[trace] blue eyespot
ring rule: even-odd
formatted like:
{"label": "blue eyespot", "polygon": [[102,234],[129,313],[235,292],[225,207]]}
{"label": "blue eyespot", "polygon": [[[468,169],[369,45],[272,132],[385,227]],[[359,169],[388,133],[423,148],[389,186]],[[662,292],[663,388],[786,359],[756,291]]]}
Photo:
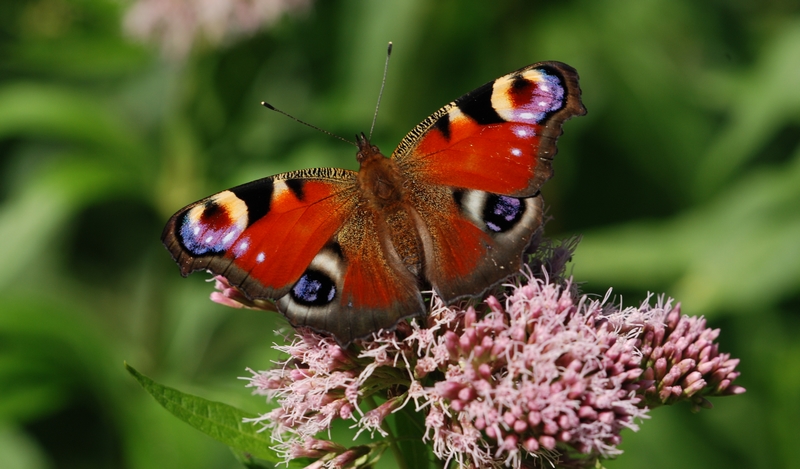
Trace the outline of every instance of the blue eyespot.
{"label": "blue eyespot", "polygon": [[331,278],[322,272],[315,270],[307,270],[294,285],[291,290],[291,295],[295,302],[308,306],[323,306],[332,302],[336,295],[336,288],[335,284]]}
{"label": "blue eyespot", "polygon": [[484,208],[483,218],[489,230],[499,233],[507,231],[513,228],[520,220],[525,210],[525,205],[522,200],[511,197],[491,194],[487,199]]}

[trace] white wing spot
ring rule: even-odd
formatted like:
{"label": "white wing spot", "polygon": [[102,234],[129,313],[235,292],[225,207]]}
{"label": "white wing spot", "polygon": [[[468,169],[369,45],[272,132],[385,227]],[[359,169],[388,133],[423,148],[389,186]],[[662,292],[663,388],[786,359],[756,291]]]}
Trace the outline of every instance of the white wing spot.
{"label": "white wing spot", "polygon": [[193,233],[194,235],[198,235],[200,232],[200,227],[196,225],[195,226],[193,229]]}
{"label": "white wing spot", "polygon": [[213,236],[209,235],[211,236],[208,236],[205,240],[206,243],[211,243],[213,240]]}
{"label": "white wing spot", "polygon": [[539,88],[541,91],[548,92],[550,90],[549,86],[545,85],[540,85]]}
{"label": "white wing spot", "polygon": [[522,151],[520,149],[516,148],[512,148],[511,151],[512,155],[516,156],[518,157],[522,155]]}
{"label": "white wing spot", "polygon": [[542,101],[537,104],[541,107],[547,107],[548,105],[548,103],[544,101]]}
{"label": "white wing spot", "polygon": [[265,254],[262,252],[260,252],[256,257],[256,261],[259,263],[263,262],[265,259]]}
{"label": "white wing spot", "polygon": [[520,114],[520,118],[525,119],[532,119],[534,118],[534,114],[530,112],[524,112]]}
{"label": "white wing spot", "polygon": [[223,237],[222,241],[225,245],[226,244],[231,241],[231,240],[234,236],[235,232],[231,231]]}
{"label": "white wing spot", "polygon": [[528,134],[527,130],[523,129],[519,129],[515,132],[518,137],[526,137]]}

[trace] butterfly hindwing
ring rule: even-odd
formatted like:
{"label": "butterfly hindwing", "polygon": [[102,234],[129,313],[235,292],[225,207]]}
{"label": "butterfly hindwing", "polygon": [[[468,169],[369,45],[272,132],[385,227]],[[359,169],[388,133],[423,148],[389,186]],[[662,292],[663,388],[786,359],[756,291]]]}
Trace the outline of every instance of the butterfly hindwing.
{"label": "butterfly hindwing", "polygon": [[[416,194],[415,205],[424,226],[420,229],[423,233],[425,258],[435,260],[426,264],[424,274],[430,284],[447,303],[461,297],[479,294],[520,268],[522,254],[542,221],[542,197],[538,195],[530,197],[518,198],[475,190],[457,189],[441,186],[430,186],[422,193]],[[435,204],[426,203],[435,199]]]}
{"label": "butterfly hindwing", "polygon": [[390,329],[402,318],[423,315],[424,308],[420,291],[419,281],[403,263],[385,232],[387,228],[382,216],[367,207],[362,201],[338,233],[314,259],[291,290],[277,302],[279,308],[294,326],[306,326],[318,331],[331,333],[342,343],[346,344],[357,338],[362,338],[381,329]]}

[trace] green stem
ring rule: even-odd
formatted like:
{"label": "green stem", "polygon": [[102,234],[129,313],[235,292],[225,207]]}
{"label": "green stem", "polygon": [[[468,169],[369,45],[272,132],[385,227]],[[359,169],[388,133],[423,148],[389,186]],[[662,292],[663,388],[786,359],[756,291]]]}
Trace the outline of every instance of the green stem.
{"label": "green stem", "polygon": [[[390,448],[400,469],[409,469],[404,456],[397,442],[397,439],[393,433],[391,428],[385,420],[383,421],[381,426],[388,435],[387,439]],[[373,409],[377,407],[377,405],[372,395],[365,397],[365,399]]]}

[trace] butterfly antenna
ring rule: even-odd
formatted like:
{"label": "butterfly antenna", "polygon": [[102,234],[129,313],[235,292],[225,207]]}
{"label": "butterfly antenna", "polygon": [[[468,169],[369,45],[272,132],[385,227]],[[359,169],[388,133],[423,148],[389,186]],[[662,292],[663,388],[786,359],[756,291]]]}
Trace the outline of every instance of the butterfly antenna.
{"label": "butterfly antenna", "polygon": [[261,105],[273,111],[277,112],[286,116],[299,123],[338,139],[351,145],[358,146],[355,142],[350,141],[331,132],[306,122],[291,115],[281,110],[276,108],[272,105],[266,102],[261,101]]}
{"label": "butterfly antenna", "polygon": [[386,81],[388,70],[389,60],[391,55],[393,44],[389,41],[388,45],[384,71],[381,86],[377,103],[375,110],[371,127],[369,135],[369,139],[371,139],[377,118],[378,112],[382,97]]}

